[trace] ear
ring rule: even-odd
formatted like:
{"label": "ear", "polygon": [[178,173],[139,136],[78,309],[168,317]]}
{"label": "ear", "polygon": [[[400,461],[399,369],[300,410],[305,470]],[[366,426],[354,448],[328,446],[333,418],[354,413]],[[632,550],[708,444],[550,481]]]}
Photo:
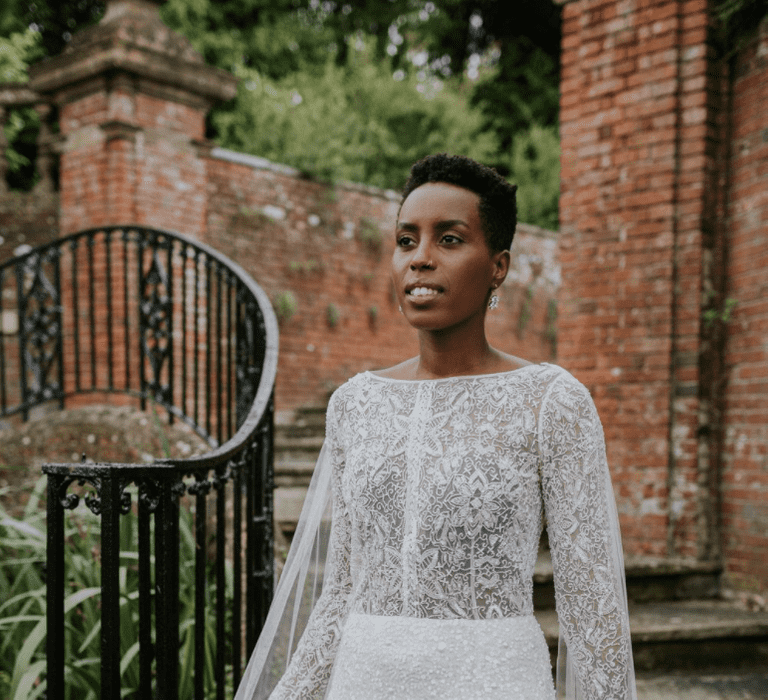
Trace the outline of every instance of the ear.
{"label": "ear", "polygon": [[497,287],[501,285],[505,279],[508,273],[511,261],[510,252],[509,250],[503,250],[492,255],[493,273],[493,284]]}

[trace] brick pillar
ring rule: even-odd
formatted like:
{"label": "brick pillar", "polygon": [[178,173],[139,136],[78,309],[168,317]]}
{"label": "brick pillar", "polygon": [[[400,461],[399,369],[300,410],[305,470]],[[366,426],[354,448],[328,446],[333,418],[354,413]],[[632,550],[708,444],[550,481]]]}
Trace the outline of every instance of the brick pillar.
{"label": "brick pillar", "polygon": [[729,247],[726,298],[733,311],[728,321],[725,359],[727,386],[724,414],[726,428],[723,442],[722,497],[723,554],[727,572],[726,585],[768,593],[768,108],[768,21],[766,17],[748,45],[732,60],[731,168],[729,172],[727,214]]}
{"label": "brick pillar", "polygon": [[62,55],[38,64],[30,70],[31,86],[58,107],[62,146],[60,168],[61,234],[108,224],[133,223],[172,229],[197,237],[203,233],[207,214],[207,186],[206,159],[198,152],[204,144],[204,119],[213,102],[234,97],[235,79],[231,74],[205,65],[188,40],[168,29],[160,20],[157,3],[146,0],[111,0],[100,23],[77,34]]}
{"label": "brick pillar", "polygon": [[632,553],[710,558],[718,554],[712,483],[717,469],[707,437],[713,421],[712,392],[718,378],[702,381],[701,368],[711,369],[713,347],[701,317],[706,306],[718,303],[722,269],[715,214],[719,89],[707,43],[709,21],[706,0],[606,1],[578,0],[564,4],[561,90],[562,182],[560,215],[562,278],[558,348],[559,359],[591,388],[603,420],[626,547]]}

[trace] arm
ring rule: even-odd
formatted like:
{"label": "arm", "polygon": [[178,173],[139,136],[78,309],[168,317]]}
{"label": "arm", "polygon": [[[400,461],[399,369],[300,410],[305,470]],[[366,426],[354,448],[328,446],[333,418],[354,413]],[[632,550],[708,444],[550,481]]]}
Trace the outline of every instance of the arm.
{"label": "arm", "polygon": [[326,438],[326,447],[330,463],[333,512],[322,591],[312,611],[300,640],[279,683],[270,697],[274,700],[318,699],[323,698],[340,640],[342,626],[347,614],[351,590],[350,557],[351,525],[348,511],[341,492],[341,475],[343,471],[343,454],[338,445],[333,409],[329,407],[327,419],[328,431]]}
{"label": "arm", "polygon": [[[332,400],[328,410],[326,439],[319,456],[289,553],[265,623],[236,694],[236,700],[292,700],[322,698],[329,678],[349,600],[351,581],[349,562],[350,540],[350,521],[340,489],[340,479],[344,465],[343,453],[338,443]],[[331,504],[333,508],[332,523],[328,534]]]}
{"label": "arm", "polygon": [[[573,669],[573,678],[567,685],[574,688],[568,696],[588,700],[634,700],[636,696],[620,539],[602,429],[594,404],[586,388],[566,372],[555,379],[544,399],[540,417],[539,437],[542,460],[542,486],[553,565],[557,607],[561,638],[567,648],[569,667]],[[558,670],[558,693],[566,683]]]}

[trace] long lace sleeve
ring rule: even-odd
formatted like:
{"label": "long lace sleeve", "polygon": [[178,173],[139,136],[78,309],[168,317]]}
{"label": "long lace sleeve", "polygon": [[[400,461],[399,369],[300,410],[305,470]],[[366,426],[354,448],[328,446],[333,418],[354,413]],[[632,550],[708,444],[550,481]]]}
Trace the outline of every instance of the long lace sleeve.
{"label": "long lace sleeve", "polygon": [[349,604],[351,587],[350,560],[351,529],[349,515],[341,491],[341,477],[344,466],[343,453],[338,444],[337,426],[332,407],[333,399],[328,412],[326,438],[310,486],[284,569],[267,619],[237,693],[236,700],[319,700],[324,697]]}
{"label": "long lace sleeve", "polygon": [[620,536],[613,492],[607,465],[602,427],[593,402],[585,387],[564,371],[551,385],[541,409],[539,438],[542,457],[542,486],[554,572],[557,611],[560,625],[560,657],[558,661],[558,697],[573,700],[635,700],[636,696]]}

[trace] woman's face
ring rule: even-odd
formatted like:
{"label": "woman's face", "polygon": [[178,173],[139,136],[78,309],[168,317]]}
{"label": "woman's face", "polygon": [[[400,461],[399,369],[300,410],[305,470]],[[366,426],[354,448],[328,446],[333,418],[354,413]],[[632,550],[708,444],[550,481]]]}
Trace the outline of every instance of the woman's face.
{"label": "woman's face", "polygon": [[492,254],[488,247],[480,219],[478,195],[461,187],[445,183],[429,183],[416,188],[403,202],[396,228],[396,246],[392,261],[392,276],[399,302],[406,318],[411,325],[420,330],[445,330],[473,320],[483,321],[490,290],[503,281],[509,266],[509,251]]}

